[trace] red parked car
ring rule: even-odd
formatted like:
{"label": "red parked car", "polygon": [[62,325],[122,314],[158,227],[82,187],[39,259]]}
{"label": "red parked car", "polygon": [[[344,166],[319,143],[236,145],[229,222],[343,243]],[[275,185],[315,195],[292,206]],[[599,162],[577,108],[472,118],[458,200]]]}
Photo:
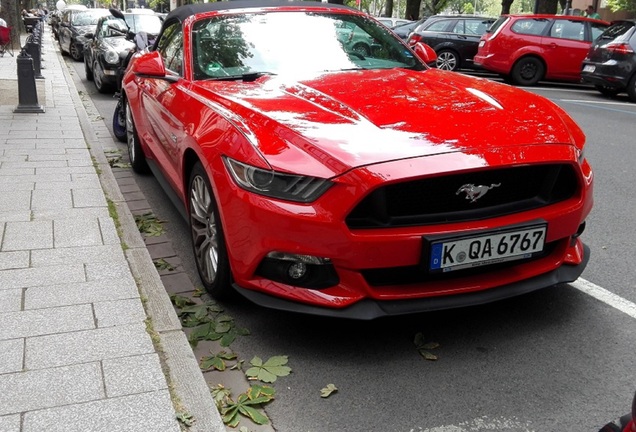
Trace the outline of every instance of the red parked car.
{"label": "red parked car", "polygon": [[[412,50],[390,30],[359,10],[326,2],[238,1],[186,5],[169,12],[153,51],[136,54],[124,79],[129,157],[135,172],[149,168],[164,181],[190,222],[194,254],[202,282],[212,295],[223,298],[236,290],[259,305],[298,312],[365,319],[488,302],[575,280],[585,268],[590,253],[580,237],[592,205],[593,172],[584,155],[585,135],[563,110],[545,98],[502,84],[426,67],[433,58],[420,43]],[[343,22],[373,40],[367,57],[340,40]],[[312,34],[309,39],[289,35]]]}
{"label": "red parked car", "polygon": [[578,16],[556,15],[504,15],[498,19],[482,37],[477,54],[474,58],[474,63],[484,69],[501,74],[512,83],[525,86],[535,85],[539,80],[552,80],[576,82],[581,81],[581,65],[588,52],[592,42],[609,26],[609,22]]}

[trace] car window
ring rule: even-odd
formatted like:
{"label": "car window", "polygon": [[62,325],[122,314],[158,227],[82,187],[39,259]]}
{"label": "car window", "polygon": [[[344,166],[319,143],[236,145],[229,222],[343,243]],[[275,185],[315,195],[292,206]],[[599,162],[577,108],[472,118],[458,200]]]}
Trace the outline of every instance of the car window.
{"label": "car window", "polygon": [[[435,21],[429,25],[422,29],[422,30],[426,31],[437,32],[441,32],[445,31],[447,26],[448,26],[449,20],[437,20],[439,21]],[[463,25],[462,27],[462,32],[463,30]]]}
{"label": "car window", "polygon": [[608,27],[608,26],[599,23],[591,22],[590,27],[592,35],[591,36],[593,42],[595,40],[603,34]]}
{"label": "car window", "polygon": [[[635,23],[626,21],[621,21],[613,24],[609,27],[604,30],[600,36],[604,39],[612,40],[627,34],[630,30],[634,28]],[[594,24],[598,27],[598,24]],[[593,31],[593,36],[594,34],[594,28]]]}
{"label": "car window", "polygon": [[490,25],[492,21],[480,20],[476,20],[465,20],[465,34],[474,35],[483,35]]}
{"label": "car window", "polygon": [[494,33],[510,18],[505,16],[497,19],[486,31],[488,33]]}
{"label": "car window", "polygon": [[534,35],[539,35],[543,34],[550,22],[546,19],[532,18],[530,19],[520,19],[514,22],[511,28],[512,31],[519,34]]}
{"label": "car window", "polygon": [[576,40],[584,40],[585,36],[584,29],[585,31],[585,23],[582,21],[573,21],[562,19],[558,19],[560,20],[556,20],[551,28],[549,33],[550,37],[565,39]]}
{"label": "car window", "polygon": [[106,17],[102,22],[99,32],[100,37],[120,37],[125,35],[127,31],[127,27],[125,22],[119,18],[113,17]]}
{"label": "car window", "polygon": [[165,29],[161,36],[157,46],[157,49],[162,55],[166,69],[179,75],[182,75],[183,61],[183,35],[180,23],[176,22]]}

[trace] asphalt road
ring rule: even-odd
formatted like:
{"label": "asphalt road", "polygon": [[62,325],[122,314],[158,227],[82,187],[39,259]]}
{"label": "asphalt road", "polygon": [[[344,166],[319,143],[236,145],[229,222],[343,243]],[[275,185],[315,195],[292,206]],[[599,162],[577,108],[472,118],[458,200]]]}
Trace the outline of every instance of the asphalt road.
{"label": "asphalt road", "polygon": [[[636,170],[632,167],[636,158],[636,105],[623,98],[605,99],[593,90],[579,86],[546,84],[530,89],[560,104],[583,128],[589,141],[585,151],[595,170],[595,205],[582,238],[593,250],[589,265],[578,282],[483,306],[366,322],[319,318],[272,311],[242,301],[223,305],[240,325],[250,329],[251,335],[235,341],[231,348],[243,359],[287,354],[293,373],[276,381],[276,400],[265,408],[275,430],[283,432],[425,431],[430,432],[498,431],[568,432],[597,431],[603,424],[627,412],[636,388],[635,364],[636,326],[634,251],[636,218]],[[190,248],[188,227],[151,176],[136,178],[158,218],[167,221],[167,231],[192,280],[198,281]],[[115,103],[110,95],[98,95],[90,82],[85,89],[109,125]],[[434,352],[440,360],[433,362],[422,359],[412,340],[421,331],[426,340],[441,344]],[[82,63],[67,62],[75,71],[78,88],[86,83]],[[320,398],[320,389],[332,382],[339,391],[326,399]],[[625,312],[616,309],[621,303]]]}

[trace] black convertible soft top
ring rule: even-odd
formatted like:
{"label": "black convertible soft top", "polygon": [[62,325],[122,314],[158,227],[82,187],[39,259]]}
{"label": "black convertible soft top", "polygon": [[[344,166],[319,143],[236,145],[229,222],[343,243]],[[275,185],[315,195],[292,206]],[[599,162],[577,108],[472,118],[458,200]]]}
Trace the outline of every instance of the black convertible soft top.
{"label": "black convertible soft top", "polygon": [[182,22],[188,17],[196,14],[211,11],[242,9],[272,7],[283,7],[287,6],[291,7],[310,8],[320,7],[320,8],[352,10],[351,7],[335,4],[310,1],[296,1],[274,0],[238,0],[234,1],[218,1],[214,2],[185,5],[177,8],[170,12],[164,22],[168,22],[175,18]]}

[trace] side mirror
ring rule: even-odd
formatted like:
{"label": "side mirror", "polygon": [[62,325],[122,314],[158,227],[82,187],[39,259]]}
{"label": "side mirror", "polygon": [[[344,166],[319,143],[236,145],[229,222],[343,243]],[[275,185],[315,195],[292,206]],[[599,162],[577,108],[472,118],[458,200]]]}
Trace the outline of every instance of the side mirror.
{"label": "side mirror", "polygon": [[418,42],[414,45],[413,50],[418,58],[423,62],[431,67],[435,67],[437,59],[437,55],[435,51],[428,45],[421,42]]}
{"label": "side mirror", "polygon": [[156,78],[165,80],[171,82],[176,82],[179,78],[171,75],[167,75],[163,59],[158,51],[151,51],[146,53],[133,57],[131,68],[131,71],[136,75],[147,78]]}
{"label": "side mirror", "polygon": [[125,17],[123,13],[118,9],[113,8],[109,8],[109,12],[114,16],[118,18],[126,20],[125,19]]}

